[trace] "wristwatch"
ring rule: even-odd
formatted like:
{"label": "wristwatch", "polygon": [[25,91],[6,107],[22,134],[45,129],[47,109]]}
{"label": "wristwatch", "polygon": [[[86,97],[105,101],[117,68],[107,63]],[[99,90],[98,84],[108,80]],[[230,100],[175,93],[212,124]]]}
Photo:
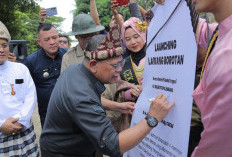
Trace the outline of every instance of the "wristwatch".
{"label": "wristwatch", "polygon": [[147,116],[145,118],[147,121],[148,126],[153,128],[157,126],[158,124],[158,120],[156,118],[151,116],[147,114]]}

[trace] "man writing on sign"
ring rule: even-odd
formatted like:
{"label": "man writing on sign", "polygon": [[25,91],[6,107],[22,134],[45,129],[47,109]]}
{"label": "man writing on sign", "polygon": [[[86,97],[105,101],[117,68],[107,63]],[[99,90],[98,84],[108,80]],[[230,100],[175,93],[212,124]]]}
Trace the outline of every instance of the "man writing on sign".
{"label": "man writing on sign", "polygon": [[97,35],[91,38],[87,46],[85,53],[85,58],[83,64],[74,64],[70,66],[61,74],[53,91],[48,107],[48,113],[45,121],[45,125],[40,140],[42,156],[56,157],[60,154],[66,157],[76,156],[89,157],[94,155],[94,151],[98,148],[105,154],[116,157],[127,151],[135,146],[165,117],[174,104],[174,101],[169,105],[166,97],[159,93],[151,104],[148,114],[142,121],[133,127],[123,131],[124,132],[117,133],[107,117],[102,105],[100,97],[105,88],[103,83],[114,83],[118,77],[124,63],[122,56],[123,50],[121,46],[119,31],[118,26],[114,26],[105,38],[101,35]]}

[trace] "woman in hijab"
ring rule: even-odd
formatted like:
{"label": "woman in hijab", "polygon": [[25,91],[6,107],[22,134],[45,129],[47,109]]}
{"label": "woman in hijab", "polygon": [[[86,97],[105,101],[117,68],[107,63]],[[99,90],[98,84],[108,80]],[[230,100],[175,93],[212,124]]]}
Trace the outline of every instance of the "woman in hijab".
{"label": "woman in hijab", "polygon": [[[125,53],[129,53],[129,56],[125,58],[125,65],[124,65],[120,74],[121,79],[129,83],[125,84],[125,83],[121,84],[117,84],[117,87],[118,101],[131,101],[136,102],[136,101],[142,90],[142,83],[144,71],[145,61],[145,57],[146,53],[145,49],[146,43],[146,30],[147,26],[148,26],[146,22],[143,22],[139,19],[135,17],[131,17],[126,21],[122,24],[121,32],[121,36],[124,43],[125,43],[126,47]],[[121,129],[119,130],[123,130],[129,127],[131,119],[131,115],[122,115],[122,122],[120,127]]]}
{"label": "woman in hijab", "polygon": [[145,62],[145,56],[146,52],[145,51],[146,37],[146,33],[145,33],[147,25],[145,22],[141,22],[138,18],[134,17],[132,17],[123,23],[121,30],[121,33],[122,39],[126,46],[126,50],[129,55],[129,56],[125,58],[125,64],[120,74],[121,79],[130,83],[136,85],[135,88],[133,88],[126,90],[124,94],[125,100],[135,101],[141,92],[142,88],[141,86],[143,78]]}

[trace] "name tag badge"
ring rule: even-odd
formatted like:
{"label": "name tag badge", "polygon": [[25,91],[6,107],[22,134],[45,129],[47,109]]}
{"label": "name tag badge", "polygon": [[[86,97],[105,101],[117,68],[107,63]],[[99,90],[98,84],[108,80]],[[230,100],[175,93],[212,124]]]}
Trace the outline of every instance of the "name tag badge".
{"label": "name tag badge", "polygon": [[43,70],[44,74],[43,72],[43,77],[45,78],[49,77],[49,72],[48,74],[49,69],[45,69]]}
{"label": "name tag badge", "polygon": [[49,74],[48,72],[44,72],[43,75],[44,78],[46,78],[50,75]]}

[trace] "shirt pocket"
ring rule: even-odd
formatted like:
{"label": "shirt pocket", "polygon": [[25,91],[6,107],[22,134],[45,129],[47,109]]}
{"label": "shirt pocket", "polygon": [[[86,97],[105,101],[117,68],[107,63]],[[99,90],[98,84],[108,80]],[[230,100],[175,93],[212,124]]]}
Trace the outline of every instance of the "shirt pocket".
{"label": "shirt pocket", "polygon": [[7,100],[8,99],[12,101],[24,101],[24,93],[23,84],[14,84],[4,83],[6,84],[2,85],[2,92],[5,96]]}

